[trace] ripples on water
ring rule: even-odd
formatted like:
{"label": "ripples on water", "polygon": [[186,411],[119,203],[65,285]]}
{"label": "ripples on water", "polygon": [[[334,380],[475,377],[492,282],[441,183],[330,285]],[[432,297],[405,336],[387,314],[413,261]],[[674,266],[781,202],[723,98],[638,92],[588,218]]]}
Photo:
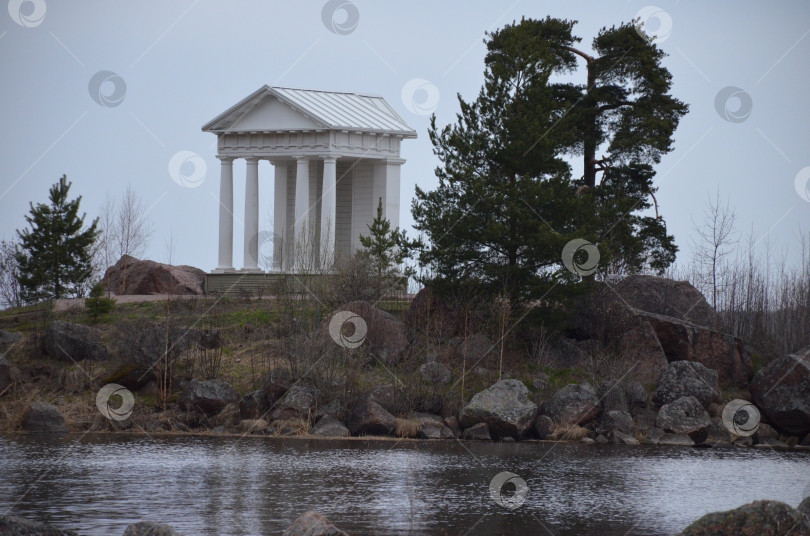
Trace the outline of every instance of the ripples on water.
{"label": "ripples on water", "polygon": [[[810,481],[810,454],[746,449],[717,450],[664,447],[531,443],[492,443],[282,440],[267,438],[176,437],[156,438],[87,435],[44,438],[16,436],[0,438],[0,513],[10,508],[12,513],[73,529],[83,535],[120,536],[127,524],[146,519],[167,522],[188,536],[279,535],[303,510],[317,509],[350,534],[548,534],[651,535],[674,534],[706,512],[729,509],[757,499],[781,500],[796,507]],[[512,512],[494,504],[489,495],[489,481],[501,471],[510,471],[525,479],[529,490],[524,503]]]}

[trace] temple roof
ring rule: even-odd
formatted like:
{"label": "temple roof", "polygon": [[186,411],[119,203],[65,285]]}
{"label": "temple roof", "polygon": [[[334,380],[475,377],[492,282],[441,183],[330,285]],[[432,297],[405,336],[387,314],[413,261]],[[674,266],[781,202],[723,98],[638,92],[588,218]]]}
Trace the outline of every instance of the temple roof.
{"label": "temple roof", "polygon": [[381,96],[353,93],[277,87],[265,85],[203,126],[202,131],[215,133],[226,132],[296,130],[343,130],[382,133],[401,136],[407,138],[415,138],[416,134]]}

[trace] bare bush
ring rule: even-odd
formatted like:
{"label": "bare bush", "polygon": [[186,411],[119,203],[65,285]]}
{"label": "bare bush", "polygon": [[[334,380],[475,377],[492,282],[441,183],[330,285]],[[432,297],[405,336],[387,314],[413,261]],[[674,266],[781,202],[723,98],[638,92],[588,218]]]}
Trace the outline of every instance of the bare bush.
{"label": "bare bush", "polygon": [[21,287],[18,279],[19,271],[16,255],[19,248],[18,244],[4,240],[0,244],[0,306],[5,307],[20,307],[22,303]]}
{"label": "bare bush", "polygon": [[[801,252],[801,258],[797,266],[789,266],[786,258],[772,255],[766,241],[763,253],[758,253],[757,248],[761,241],[752,232],[734,260],[727,263],[722,267],[724,284],[718,287],[716,306],[721,330],[748,342],[755,352],[766,358],[792,352],[810,345],[810,240],[808,235],[800,234],[798,240]],[[684,268],[674,267],[668,271],[668,276],[674,279],[684,279],[696,286],[700,286],[700,272],[692,265]]]}

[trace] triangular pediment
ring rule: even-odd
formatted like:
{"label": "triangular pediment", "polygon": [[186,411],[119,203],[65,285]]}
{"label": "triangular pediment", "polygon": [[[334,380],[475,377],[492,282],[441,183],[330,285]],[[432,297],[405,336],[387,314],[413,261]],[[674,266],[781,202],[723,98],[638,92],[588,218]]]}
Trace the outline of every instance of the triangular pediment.
{"label": "triangular pediment", "polygon": [[232,131],[253,131],[313,129],[323,128],[324,125],[294,109],[274,96],[266,95],[254,105],[247,110],[232,123],[228,129]]}

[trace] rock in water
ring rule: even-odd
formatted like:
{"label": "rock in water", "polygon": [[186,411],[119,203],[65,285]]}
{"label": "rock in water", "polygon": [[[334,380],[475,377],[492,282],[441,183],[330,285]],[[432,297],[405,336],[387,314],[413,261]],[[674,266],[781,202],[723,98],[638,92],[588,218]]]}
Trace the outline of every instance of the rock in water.
{"label": "rock in water", "polygon": [[217,414],[228,404],[236,404],[239,399],[237,391],[229,384],[221,380],[191,380],[181,395],[179,402],[181,406],[188,411],[199,411],[209,416]]}
{"label": "rock in water", "polygon": [[76,362],[86,359],[96,361],[108,359],[108,352],[101,342],[101,333],[98,329],[82,325],[59,321],[53,321],[45,332],[42,342],[43,352],[51,358],[65,361]]}
{"label": "rock in water", "polygon": [[537,406],[528,399],[528,389],[521,381],[514,379],[498,381],[487,389],[476,394],[463,409],[460,416],[460,423],[464,428],[468,428],[477,423],[486,423],[492,436],[497,439],[508,436],[517,439],[523,436],[533,423],[537,412]]}
{"label": "rock in water", "polygon": [[810,431],[810,347],[798,353],[786,355],[773,361],[756,373],[749,387],[754,402],[775,426],[785,432],[801,437]]}
{"label": "rock in water", "polygon": [[205,272],[197,268],[189,266],[176,266],[164,264],[149,260],[141,260],[125,255],[114,265],[107,269],[104,278],[108,289],[118,295],[180,294],[185,295],[200,295],[204,293]]}
{"label": "rock in water", "polygon": [[182,534],[178,533],[170,526],[166,524],[149,521],[144,521],[129,525],[125,530],[123,536],[182,536]]}
{"label": "rock in water", "polygon": [[696,443],[702,443],[707,439],[711,421],[709,415],[695,397],[689,396],[680,398],[661,407],[656,422],[656,427],[668,432],[679,434],[686,434]]}
{"label": "rock in water", "polygon": [[653,400],[660,405],[668,404],[684,396],[694,396],[704,408],[708,408],[711,403],[720,401],[720,390],[717,372],[707,368],[701,363],[689,361],[675,361],[670,364],[660,378]]}
{"label": "rock in water", "polygon": [[78,533],[68,530],[61,530],[46,524],[27,520],[20,517],[9,515],[0,515],[0,535],[6,536],[78,536]]}
{"label": "rock in water", "polygon": [[39,401],[35,401],[28,406],[23,415],[22,424],[23,430],[32,433],[66,433],[68,430],[64,418],[58,408],[54,405]]}
{"label": "rock in water", "polygon": [[285,531],[282,536],[348,536],[348,534],[334,526],[326,517],[314,510],[303,512]]}
{"label": "rock in water", "polygon": [[687,527],[679,536],[807,536],[810,532],[810,522],[797,510],[782,502],[765,500],[749,503],[729,511],[708,513]]}
{"label": "rock in water", "polygon": [[582,384],[570,384],[557,391],[543,407],[543,413],[551,417],[555,424],[562,425],[577,424],[581,426],[589,423],[597,418],[602,410],[595,390],[590,384],[584,383]]}

